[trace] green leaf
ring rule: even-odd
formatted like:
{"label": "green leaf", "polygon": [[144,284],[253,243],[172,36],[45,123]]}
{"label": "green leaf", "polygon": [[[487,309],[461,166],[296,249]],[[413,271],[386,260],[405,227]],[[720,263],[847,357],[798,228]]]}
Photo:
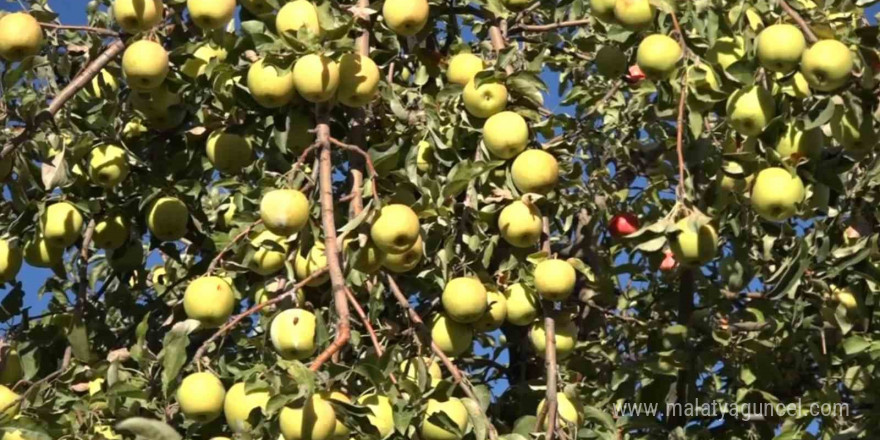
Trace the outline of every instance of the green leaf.
{"label": "green leaf", "polygon": [[165,336],[163,340],[163,348],[159,355],[163,366],[162,377],[163,392],[167,395],[170,386],[178,377],[181,368],[185,365],[187,358],[186,350],[189,342],[188,334],[198,327],[198,321],[188,320],[175,324],[172,328]]}
{"label": "green leaf", "polygon": [[137,417],[133,417],[120,422],[116,426],[116,430],[129,432],[136,435],[137,438],[147,440],[182,440],[182,438],[173,428],[161,421]]}
{"label": "green leaf", "polygon": [[475,436],[475,440],[485,440],[487,436],[489,421],[485,415],[480,404],[472,399],[468,398],[463,398],[461,400],[468,412]]}

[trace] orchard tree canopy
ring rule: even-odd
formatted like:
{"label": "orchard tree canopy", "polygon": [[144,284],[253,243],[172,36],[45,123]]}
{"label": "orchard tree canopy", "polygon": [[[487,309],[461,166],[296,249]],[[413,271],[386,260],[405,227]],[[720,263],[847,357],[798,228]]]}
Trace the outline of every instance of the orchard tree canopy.
{"label": "orchard tree canopy", "polygon": [[[880,31],[866,11],[876,0],[292,0],[90,0],[87,26],[64,25],[48,0],[21,0],[0,11],[0,176],[4,181],[0,207],[0,433],[3,439],[226,439],[343,440],[352,439],[490,440],[569,439],[871,439],[880,431],[880,329],[872,320],[880,314],[880,154]],[[51,269],[38,290],[23,287],[34,268]],[[684,404],[711,405],[714,411],[689,411]]]}

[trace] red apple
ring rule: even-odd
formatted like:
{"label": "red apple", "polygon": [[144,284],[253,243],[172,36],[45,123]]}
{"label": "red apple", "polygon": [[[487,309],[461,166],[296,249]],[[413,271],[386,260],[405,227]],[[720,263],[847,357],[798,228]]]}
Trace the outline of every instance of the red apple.
{"label": "red apple", "polygon": [[610,232],[613,237],[618,238],[634,233],[640,229],[639,220],[633,213],[623,213],[613,216],[610,222],[609,227]]}
{"label": "red apple", "polygon": [[660,263],[659,269],[664,272],[668,272],[674,270],[677,265],[677,261],[675,259],[674,254],[669,250],[665,250],[665,256],[664,260]]}

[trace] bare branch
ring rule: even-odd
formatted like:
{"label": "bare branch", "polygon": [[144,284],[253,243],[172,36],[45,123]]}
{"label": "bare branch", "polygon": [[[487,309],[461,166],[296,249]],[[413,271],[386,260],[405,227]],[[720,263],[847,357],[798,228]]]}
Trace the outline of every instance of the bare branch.
{"label": "bare branch", "polygon": [[818,41],[818,38],[804,18],[784,0],[777,0],[781,8],[797,23],[804,33],[806,37],[810,43],[814,43]]}
{"label": "bare branch", "polygon": [[[356,145],[347,144],[331,137],[330,142],[338,147],[357,154],[364,159],[370,174],[371,183],[373,187],[372,193],[372,197],[377,207],[381,204],[377,193],[377,176],[378,176],[371,158],[368,153]],[[360,191],[359,187],[354,187],[352,191],[351,197],[359,198]],[[356,215],[360,213],[360,211],[353,213]]]}
{"label": "bare branch", "polygon": [[685,186],[686,170],[683,149],[684,132],[685,126],[684,122],[686,106],[686,101],[688,93],[688,74],[686,70],[682,75],[680,96],[678,108],[677,124],[676,145],[679,173],[679,179],[677,191],[679,200],[685,195]]}
{"label": "bare branch", "polygon": [[110,29],[85,26],[75,26],[40,22],[40,27],[56,30],[66,30],[79,31],[114,37],[119,37],[119,33]]}

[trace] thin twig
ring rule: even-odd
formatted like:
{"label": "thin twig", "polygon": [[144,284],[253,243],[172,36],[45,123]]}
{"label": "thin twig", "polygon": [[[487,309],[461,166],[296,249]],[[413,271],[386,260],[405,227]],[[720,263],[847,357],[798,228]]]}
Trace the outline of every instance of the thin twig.
{"label": "thin twig", "polygon": [[818,38],[804,18],[784,0],[777,0],[781,8],[797,23],[804,33],[806,37],[810,43],[814,43],[818,41]]}
{"label": "thin twig", "polygon": [[[342,142],[330,136],[329,141],[336,146],[357,154],[361,156],[364,160],[370,173],[370,177],[372,188],[372,197],[377,208],[380,205],[377,189],[377,176],[378,176],[371,158],[368,153],[356,145],[348,144]],[[355,188],[352,188],[352,197],[356,197]],[[359,190],[357,190],[357,194],[359,194]],[[355,213],[359,214],[360,212]]]}
{"label": "thin twig", "polygon": [[684,121],[686,106],[686,100],[688,93],[688,88],[687,84],[688,78],[688,74],[686,70],[682,76],[680,97],[679,101],[677,121],[676,147],[679,171],[679,181],[677,191],[679,200],[685,196],[685,181],[686,175],[685,162],[683,150],[684,136],[684,130],[685,128]]}
{"label": "thin twig", "polygon": [[87,26],[76,26],[66,25],[51,23],[45,23],[41,22],[40,25],[41,27],[56,30],[65,30],[80,31],[98,34],[107,36],[118,37],[119,33],[110,29],[93,27]]}
{"label": "thin twig", "polygon": [[562,28],[573,27],[578,27],[591,24],[589,19],[581,19],[579,20],[573,20],[541,25],[518,25],[512,28],[510,31],[512,33],[518,30],[533,32],[546,32]]}
{"label": "thin twig", "polygon": [[[377,355],[381,357],[384,354],[385,350],[378,338],[374,329],[368,317],[359,303],[349,289],[345,289],[349,304],[353,307],[361,320],[369,335]],[[392,373],[389,377],[393,384],[397,384],[396,376]]]}
{"label": "thin twig", "polygon": [[206,273],[210,274],[213,273],[225,254],[237,243],[249,235],[254,228],[262,223],[262,219],[259,219],[250,225],[237,235],[217,254],[208,267]]}
{"label": "thin twig", "polygon": [[70,366],[72,355],[72,349],[69,345],[65,350],[62,360],[62,364],[56,371],[37,381],[31,384],[31,386],[17,398],[4,407],[0,409],[0,415],[9,408],[27,399],[27,398],[35,389],[44,384],[54,380],[65,373]]}
{"label": "thin twig", "polygon": [[82,317],[88,296],[88,289],[89,285],[88,276],[88,267],[90,255],[90,247],[94,234],[96,223],[94,219],[89,222],[83,237],[83,241],[81,247],[79,273],[78,275],[79,281],[77,300],[75,307],[75,316]]}

